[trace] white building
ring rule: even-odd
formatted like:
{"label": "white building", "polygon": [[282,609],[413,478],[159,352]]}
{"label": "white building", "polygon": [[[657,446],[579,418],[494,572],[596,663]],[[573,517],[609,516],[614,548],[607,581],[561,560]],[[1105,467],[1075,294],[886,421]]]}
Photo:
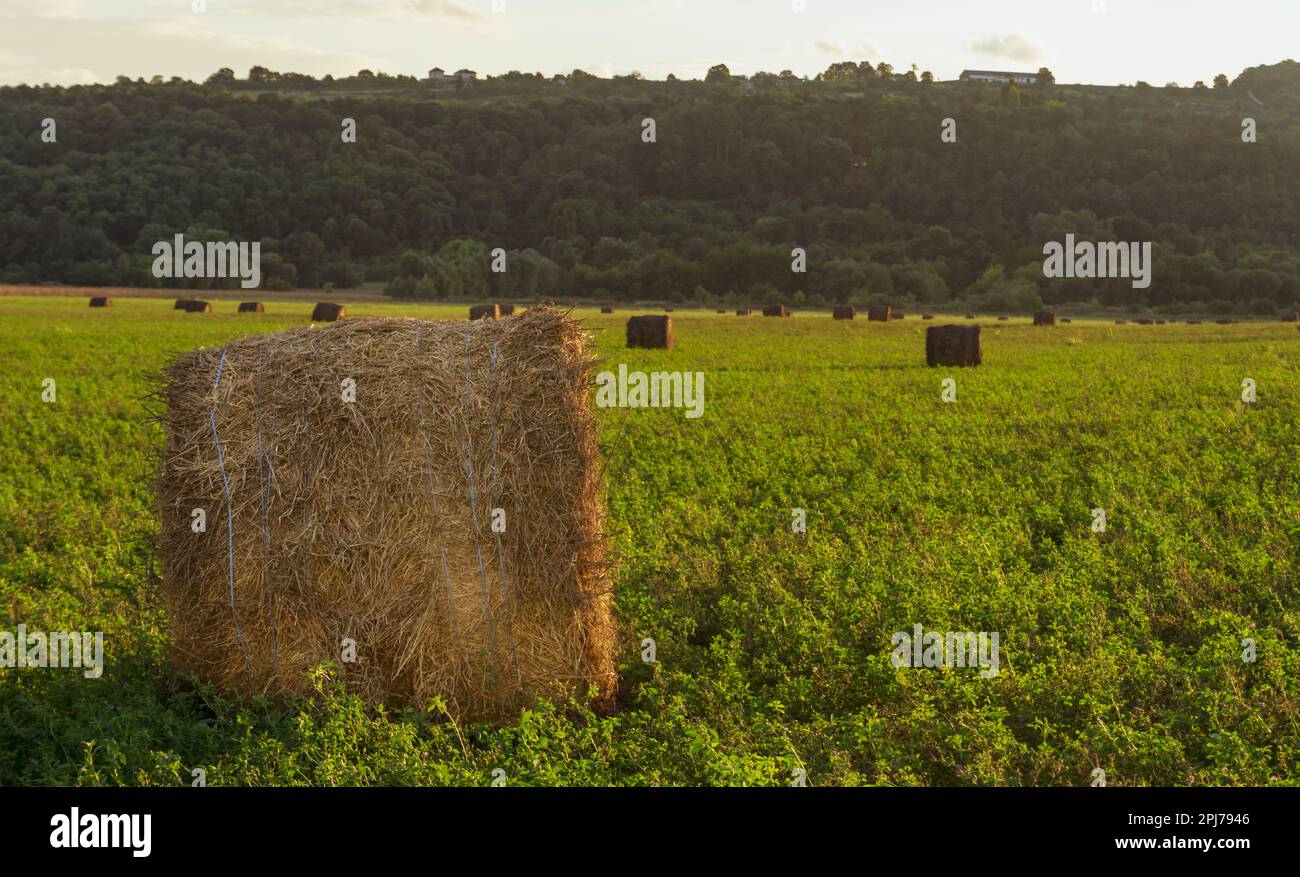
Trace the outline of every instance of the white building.
{"label": "white building", "polygon": [[1038,81],[1038,73],[1001,71],[973,70],[964,70],[958,78],[962,81],[971,81],[995,83],[1007,83],[1014,82],[1020,85],[1032,85]]}

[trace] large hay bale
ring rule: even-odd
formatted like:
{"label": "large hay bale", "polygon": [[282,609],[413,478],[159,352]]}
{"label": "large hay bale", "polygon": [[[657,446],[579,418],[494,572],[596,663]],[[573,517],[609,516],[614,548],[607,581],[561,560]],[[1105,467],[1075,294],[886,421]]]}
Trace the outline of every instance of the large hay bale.
{"label": "large hay bale", "polygon": [[751,309],[745,308],[738,308],[735,312],[737,316],[749,316],[751,313]]}
{"label": "large hay bale", "polygon": [[976,318],[975,314],[966,314],[964,319],[971,320],[972,320]]}
{"label": "large hay bale", "polygon": [[500,309],[498,305],[494,304],[482,304],[471,306],[469,310],[469,320],[475,320],[488,319],[495,320],[500,317]]}
{"label": "large hay bale", "polygon": [[890,321],[892,314],[890,306],[886,305],[869,305],[867,317],[869,321]]}
{"label": "large hay bale", "polygon": [[315,305],[311,318],[312,322],[333,322],[346,318],[346,307],[336,303],[322,302]]}
{"label": "large hay bale", "polygon": [[892,312],[891,317],[892,320],[902,320],[906,318],[906,314],[902,312]]}
{"label": "large hay bale", "polygon": [[[258,335],[181,355],[165,372],[166,441],[158,487],[163,584],[171,619],[171,652],[177,667],[238,693],[282,695],[310,692],[309,668],[332,659],[349,688],[369,703],[424,708],[437,696],[462,720],[506,720],[537,697],[558,697],[596,685],[601,707],[610,705],[615,682],[613,630],[596,433],[590,404],[591,342],[577,321],[551,310],[534,308],[515,320],[478,323],[379,318]],[[207,532],[191,531],[193,508],[207,509]],[[355,381],[355,402],[341,399],[341,380]],[[341,660],[345,638],[355,641],[356,661]],[[496,530],[494,508],[504,509],[504,533]]]}
{"label": "large hay bale", "polygon": [[717,314],[726,314],[726,310],[724,309],[718,309],[714,312]]}
{"label": "large hay bale", "polygon": [[239,313],[264,313],[264,307],[262,303],[254,301],[255,302],[243,302],[239,304],[237,311]]}
{"label": "large hay bale", "polygon": [[1300,313],[1294,312],[1289,312],[1281,316],[1281,322],[1295,322],[1300,321]]}
{"label": "large hay bale", "polygon": [[211,303],[203,300],[185,299],[177,301],[174,309],[179,309],[189,313],[211,313],[213,309]]}
{"label": "large hay bale", "polygon": [[929,314],[923,313],[921,318],[926,321],[934,319],[934,314]]}
{"label": "large hay bale", "polygon": [[500,317],[513,316],[515,313],[515,305],[511,304],[498,304],[498,310]]}
{"label": "large hay bale", "polygon": [[112,306],[112,299],[104,296],[90,297],[89,307],[94,308],[106,308]]}
{"label": "large hay bale", "polygon": [[929,366],[943,365],[950,366],[979,366],[982,362],[982,330],[980,325],[969,326],[949,324],[926,328],[926,359]]}
{"label": "large hay bale", "polygon": [[1060,318],[1060,322],[1064,324],[1067,324],[1072,323],[1072,319],[1070,318]]}
{"label": "large hay bale", "polygon": [[833,308],[832,315],[834,320],[851,320],[855,319],[856,311],[854,307],[850,306],[837,306]]}
{"label": "large hay bale", "polygon": [[1036,326],[1055,326],[1057,321],[1056,315],[1054,311],[1045,310],[1035,312],[1033,318],[1033,324]]}
{"label": "large hay bale", "polygon": [[600,312],[603,314],[610,314],[614,313],[614,309],[609,306],[605,306],[600,308]]}
{"label": "large hay bale", "polygon": [[1139,325],[1152,325],[1154,321],[1149,318],[1140,318],[1135,322]]}
{"label": "large hay bale", "polygon": [[174,304],[174,310],[185,310],[187,299],[177,299]]}
{"label": "large hay bale", "polygon": [[1004,315],[1002,316],[998,316],[997,319],[999,321],[1008,321],[1009,317]]}
{"label": "large hay bale", "polygon": [[768,317],[784,317],[789,315],[788,309],[782,304],[777,304],[764,307],[762,311],[763,316]]}
{"label": "large hay bale", "polygon": [[673,349],[675,345],[675,336],[672,318],[667,316],[651,315],[630,317],[626,326],[626,347],[665,349]]}

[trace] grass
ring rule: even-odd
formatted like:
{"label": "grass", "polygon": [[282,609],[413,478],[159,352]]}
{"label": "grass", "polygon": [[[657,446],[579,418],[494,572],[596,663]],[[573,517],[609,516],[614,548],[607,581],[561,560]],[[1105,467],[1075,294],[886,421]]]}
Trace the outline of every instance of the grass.
{"label": "grass", "polygon": [[[86,680],[77,669],[0,669],[0,784],[188,784],[199,767],[210,784],[489,784],[497,767],[511,784],[785,784],[802,767],[811,785],[1089,784],[1094,767],[1104,767],[1109,785],[1295,784],[1300,778],[1300,466],[1300,334],[1289,324],[1125,326],[1083,320],[1051,329],[985,320],[985,365],[977,369],[925,368],[922,323],[837,322],[813,312],[782,320],[676,311],[677,351],[624,350],[621,314],[579,311],[611,367],[705,372],[706,413],[694,421],[678,410],[601,411],[621,633],[619,713],[602,719],[578,704],[542,704],[505,728],[455,724],[435,702],[423,713],[379,714],[345,694],[326,665],[317,674],[319,697],[296,703],[239,705],[170,671],[157,572],[152,476],[162,434],[145,409],[146,381],[174,352],[306,322],[310,302],[269,302],[267,315],[236,315],[231,301],[209,316],[175,313],[168,300],[118,299],[111,310],[90,310],[82,298],[0,298],[0,630],[103,630],[107,655],[104,677]],[[919,622],[928,629],[1000,632],[1001,674],[988,680],[972,669],[894,669],[889,637]],[[348,313],[464,318],[465,307],[360,304]],[[941,378],[957,379],[957,403],[940,401]],[[807,510],[807,534],[791,532],[792,508]],[[642,663],[640,641],[655,639],[658,664]],[[1258,403],[1240,401],[1242,379],[1258,383]],[[1108,531],[1091,532],[1093,507],[1106,508]],[[56,379],[57,402],[41,401],[43,378]],[[1242,638],[1256,640],[1257,661],[1242,661]]]}

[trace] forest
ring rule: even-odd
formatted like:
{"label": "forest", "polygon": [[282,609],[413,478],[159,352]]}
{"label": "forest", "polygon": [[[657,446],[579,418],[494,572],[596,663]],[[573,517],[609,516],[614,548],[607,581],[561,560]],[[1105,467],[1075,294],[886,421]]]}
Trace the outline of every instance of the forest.
{"label": "forest", "polygon": [[[841,303],[1020,310],[1066,303],[1151,310],[1269,315],[1297,308],[1300,292],[1300,64],[1288,61],[1193,85],[1082,86],[1043,81],[1021,88],[896,74],[889,65],[838,63],[813,80],[775,73],[736,78],[719,64],[704,81],[601,79],[576,71],[564,81],[517,72],[456,89],[370,72],[331,81],[255,68],[245,80],[223,70],[203,82],[121,79],[112,86],[0,87],[0,283],[139,287],[236,285],[237,281],[155,278],[150,247],[181,233],[190,240],[261,242],[263,289],[381,287],[396,297],[432,300],[650,301],[708,305],[777,302],[810,308]],[[1152,242],[1152,283],[1139,290],[1128,279],[1044,278],[1043,247],[1068,233],[1080,240]],[[505,273],[490,268],[498,247],[508,255]],[[806,253],[805,271],[792,270],[796,248]],[[355,143],[343,136],[347,119],[354,121]]]}

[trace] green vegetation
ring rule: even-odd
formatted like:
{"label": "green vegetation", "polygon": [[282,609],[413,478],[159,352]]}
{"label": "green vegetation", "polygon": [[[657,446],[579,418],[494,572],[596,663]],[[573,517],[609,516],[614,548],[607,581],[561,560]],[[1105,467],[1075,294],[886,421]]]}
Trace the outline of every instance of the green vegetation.
{"label": "green vegetation", "polygon": [[[0,283],[153,286],[151,245],[180,233],[190,239],[262,241],[264,285],[270,289],[386,283],[394,295],[415,299],[577,298],[738,304],[880,302],[911,308],[948,303],[1015,310],[1073,301],[1181,312],[1276,314],[1300,303],[1300,174],[1300,67],[1294,61],[1250,70],[1212,88],[1101,88],[1046,83],[1023,88],[933,82],[890,67],[836,63],[817,82],[764,73],[740,82],[719,64],[704,83],[573,76],[567,86],[516,73],[460,90],[374,74],[328,83],[257,68],[250,79],[67,88],[0,87]],[[1086,240],[1154,241],[1154,284],[1140,291],[1124,279],[1048,281],[1041,275],[1042,245],[1071,232]],[[487,254],[498,246],[509,253],[511,270],[492,275]],[[808,273],[790,271],[794,247],[807,249]],[[57,121],[57,143],[41,143],[41,119]],[[1242,119],[1258,124],[1258,143],[1242,143]],[[956,143],[940,142],[944,118],[956,120]],[[357,142],[343,143],[341,122],[356,119]],[[645,118],[656,121],[656,143],[641,141]]]}
{"label": "green vegetation", "polygon": [[[91,311],[83,298],[0,297],[0,629],[104,630],[108,657],[103,679],[86,680],[77,669],[0,670],[0,784],[190,784],[192,768],[205,768],[209,784],[488,784],[499,767],[513,784],[784,784],[802,766],[811,784],[1088,784],[1093,767],[1105,768],[1109,784],[1293,784],[1300,778],[1300,476],[1296,325],[1119,326],[1089,321],[1038,330],[1021,321],[985,324],[985,366],[967,371],[923,367],[923,323],[834,322],[823,313],[773,321],[677,311],[677,351],[624,350],[621,316],[580,312],[609,362],[706,373],[706,410],[698,421],[671,410],[602,410],[611,538],[621,561],[616,596],[621,633],[619,713],[600,719],[577,704],[543,705],[503,728],[456,726],[439,713],[379,716],[338,690],[324,669],[319,700],[241,707],[170,672],[156,569],[152,474],[162,436],[146,412],[147,380],[173,352],[305,322],[311,304],[268,301],[267,316],[236,315],[227,301],[211,317],[174,313],[170,301],[118,299],[111,310]],[[889,636],[918,622],[928,629],[1000,631],[1001,673],[991,680],[964,669],[893,669]],[[349,313],[464,318],[463,307],[350,304]],[[640,662],[641,638],[656,639],[658,666]],[[958,403],[940,402],[939,382],[956,377]],[[807,510],[807,535],[791,533],[791,509]],[[1107,509],[1108,532],[1091,532],[1091,508]],[[1257,381],[1258,403],[1241,403],[1240,383]],[[1241,661],[1243,636],[1257,640],[1257,662]],[[41,402],[43,378],[57,380],[57,402]]]}

